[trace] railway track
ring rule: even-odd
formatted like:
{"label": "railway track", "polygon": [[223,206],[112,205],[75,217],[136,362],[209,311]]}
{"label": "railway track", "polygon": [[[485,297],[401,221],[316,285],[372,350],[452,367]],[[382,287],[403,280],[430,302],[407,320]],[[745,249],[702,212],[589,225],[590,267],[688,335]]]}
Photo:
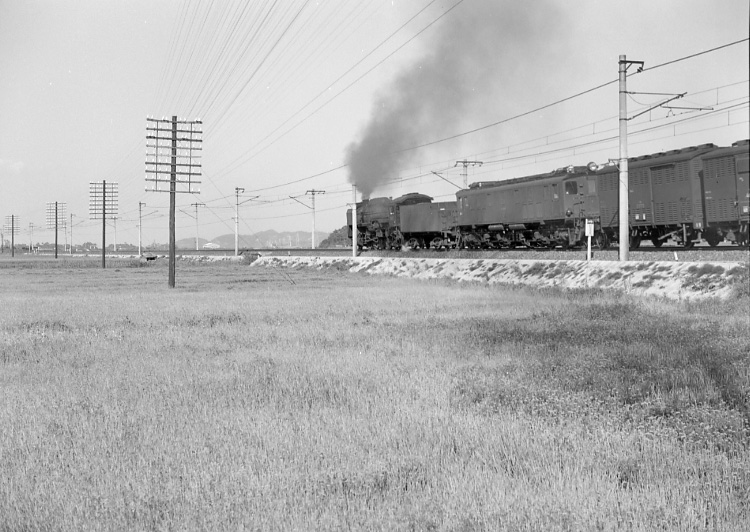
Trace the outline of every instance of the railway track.
{"label": "railway track", "polygon": [[[436,258],[499,259],[527,260],[586,260],[586,249],[525,249],[518,248],[499,250],[406,250],[402,251],[390,250],[362,250],[357,256],[370,257]],[[732,245],[720,245],[716,247],[698,245],[692,248],[685,248],[676,246],[642,247],[629,251],[629,260],[640,261],[726,262],[746,262],[750,260],[750,253],[747,248],[742,248]],[[294,256],[351,256],[351,248],[336,248],[332,249],[305,250],[283,249],[247,250],[247,253],[257,253],[261,255]],[[619,261],[619,250],[614,247],[603,250],[593,249],[593,260]]]}

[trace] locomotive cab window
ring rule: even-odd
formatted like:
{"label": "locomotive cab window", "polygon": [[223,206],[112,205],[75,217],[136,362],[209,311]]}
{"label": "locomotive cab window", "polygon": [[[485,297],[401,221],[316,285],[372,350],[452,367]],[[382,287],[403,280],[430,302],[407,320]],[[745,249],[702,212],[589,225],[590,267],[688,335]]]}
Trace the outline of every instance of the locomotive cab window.
{"label": "locomotive cab window", "polygon": [[565,182],[565,194],[568,195],[577,195],[578,191],[578,185],[576,181],[569,181]]}

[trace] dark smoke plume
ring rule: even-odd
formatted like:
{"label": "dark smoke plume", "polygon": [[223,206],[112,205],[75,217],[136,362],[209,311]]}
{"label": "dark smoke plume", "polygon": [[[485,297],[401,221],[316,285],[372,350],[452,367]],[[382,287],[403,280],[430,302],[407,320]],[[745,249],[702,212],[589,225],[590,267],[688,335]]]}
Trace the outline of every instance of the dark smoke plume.
{"label": "dark smoke plume", "polygon": [[510,80],[514,91],[527,91],[536,87],[524,87],[524,65],[545,54],[549,57],[554,33],[564,31],[547,1],[521,2],[517,0],[475,0],[464,2],[443,19],[440,26],[428,30],[432,40],[427,47],[428,53],[418,61],[401,71],[390,85],[376,97],[370,119],[359,140],[348,146],[346,156],[350,180],[366,198],[377,188],[395,177],[398,171],[413,160],[417,152],[408,148],[457,133],[466,125],[482,125],[497,117],[497,113],[512,108],[513,100],[503,80]]}

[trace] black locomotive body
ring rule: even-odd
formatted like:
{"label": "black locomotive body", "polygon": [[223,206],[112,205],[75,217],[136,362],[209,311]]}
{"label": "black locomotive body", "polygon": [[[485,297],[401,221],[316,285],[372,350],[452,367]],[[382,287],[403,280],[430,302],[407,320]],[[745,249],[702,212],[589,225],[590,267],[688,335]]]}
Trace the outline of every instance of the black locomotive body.
{"label": "black locomotive body", "polygon": [[[400,213],[401,208],[431,202],[432,198],[423,194],[415,193],[409,193],[394,200],[387,197],[373,198],[357,203],[357,244],[359,248],[382,249],[400,249],[404,244],[404,238],[401,230]],[[352,238],[352,221],[351,209],[348,209],[347,214],[348,236]]]}

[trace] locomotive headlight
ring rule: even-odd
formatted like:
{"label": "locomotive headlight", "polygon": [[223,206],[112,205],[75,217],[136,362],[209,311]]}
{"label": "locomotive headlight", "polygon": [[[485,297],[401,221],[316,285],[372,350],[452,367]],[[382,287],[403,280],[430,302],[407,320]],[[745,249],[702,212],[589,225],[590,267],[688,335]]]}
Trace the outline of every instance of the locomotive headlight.
{"label": "locomotive headlight", "polygon": [[572,210],[568,209],[567,211],[566,209],[566,216],[568,217],[572,216],[573,213]]}

